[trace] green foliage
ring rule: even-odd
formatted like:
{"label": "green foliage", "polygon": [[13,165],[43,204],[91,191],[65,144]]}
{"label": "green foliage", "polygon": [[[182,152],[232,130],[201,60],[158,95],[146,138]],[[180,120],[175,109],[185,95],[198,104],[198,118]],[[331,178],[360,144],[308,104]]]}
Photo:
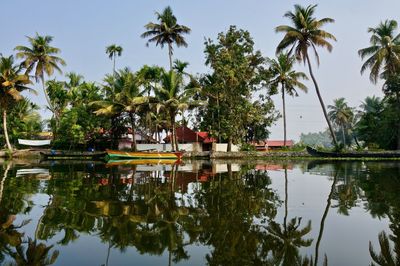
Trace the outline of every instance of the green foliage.
{"label": "green foliage", "polygon": [[[251,103],[252,93],[264,87],[269,77],[268,72],[265,68],[265,61],[260,52],[254,50],[254,43],[248,31],[238,30],[235,26],[231,26],[227,32],[218,34],[217,43],[209,39],[205,42],[206,63],[212,70],[211,74],[203,76],[200,80],[202,88],[200,97],[208,103],[205,107],[200,109],[199,116],[203,118],[200,126],[203,130],[207,130],[214,136],[229,143],[238,143],[244,140],[247,133],[247,128],[252,127],[254,132],[261,130],[264,134],[257,134],[267,136],[265,126],[270,126],[275,119],[273,105],[268,96],[264,98],[267,104],[261,102],[255,103]],[[264,110],[257,115],[256,109],[262,106]]]}
{"label": "green foliage", "polygon": [[330,148],[332,147],[329,131],[327,130],[323,132],[311,133],[304,134],[306,133],[301,133],[300,138],[300,143],[307,146]]}

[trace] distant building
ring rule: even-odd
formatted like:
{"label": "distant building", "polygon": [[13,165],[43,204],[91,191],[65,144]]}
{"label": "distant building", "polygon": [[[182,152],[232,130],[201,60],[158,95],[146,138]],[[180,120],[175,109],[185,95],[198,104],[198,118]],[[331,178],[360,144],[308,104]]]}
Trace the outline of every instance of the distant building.
{"label": "distant building", "polygon": [[[266,146],[267,150],[274,150],[281,149],[285,147],[284,142],[283,140],[267,140],[266,142]],[[286,143],[286,147],[290,148],[291,147],[294,145],[294,141],[292,140],[287,140]]]}
{"label": "distant building", "polygon": [[[212,149],[212,143],[216,142],[216,139],[213,138],[209,136],[208,132],[196,132],[189,128],[185,126],[181,126],[181,127],[176,128],[176,135],[178,143],[184,144],[185,143],[200,143],[203,151],[208,151]],[[169,135],[163,139],[166,143],[170,143],[171,141],[171,135]]]}

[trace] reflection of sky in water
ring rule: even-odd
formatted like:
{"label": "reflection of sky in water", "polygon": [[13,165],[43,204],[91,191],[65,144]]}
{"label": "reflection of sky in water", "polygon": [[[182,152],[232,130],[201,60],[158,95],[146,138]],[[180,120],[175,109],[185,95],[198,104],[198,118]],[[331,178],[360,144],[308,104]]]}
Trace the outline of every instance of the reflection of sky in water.
{"label": "reflection of sky in water", "polygon": [[[327,253],[329,265],[368,265],[371,261],[368,249],[369,240],[379,252],[378,235],[382,230],[391,233],[388,228],[389,222],[387,218],[373,218],[365,207],[368,203],[364,191],[359,190],[361,196],[356,201],[356,205],[349,210],[349,216],[338,214],[338,200],[332,199],[325,222],[323,235],[319,249],[319,263]],[[308,220],[312,221],[312,231],[303,238],[314,239],[311,247],[304,247],[300,249],[302,255],[314,255],[316,243],[320,228],[321,219],[327,204],[327,200],[334,178],[325,174],[334,172],[332,165],[316,166],[311,172],[307,172],[307,164],[300,164],[288,166],[288,221],[295,217],[302,217],[300,228],[306,227]],[[63,246],[56,243],[64,237],[62,230],[48,241],[47,245],[55,244],[53,250],[58,249],[60,253],[55,265],[98,265],[105,264],[109,243],[101,240],[98,231],[94,230],[90,233],[78,232],[79,238]],[[208,164],[206,170],[196,165],[187,164],[178,169],[182,169],[186,172],[177,176],[177,181],[181,187],[174,194],[176,207],[189,209],[199,207],[199,202],[196,195],[203,190],[207,183],[205,179],[217,181],[223,176],[227,177],[228,168],[226,164],[212,165]],[[149,181],[149,177],[153,179],[159,178],[159,185],[169,186],[171,179],[171,166],[157,166],[152,168],[161,172],[147,172],[152,170],[151,166],[138,166],[134,177],[132,169],[128,168],[122,171],[121,177],[128,179],[133,179],[133,184],[106,183],[101,185],[97,182],[83,182],[83,186],[100,186],[100,190],[108,186],[113,187],[120,186],[120,192],[134,190],[131,200],[136,201],[144,198],[136,194],[139,186],[146,186]],[[19,213],[14,224],[18,225],[24,220],[31,219],[33,220],[22,228],[26,237],[34,238],[36,226],[46,207],[52,201],[47,194],[43,194],[52,180],[41,179],[38,186],[40,193],[24,196],[25,200],[30,200],[35,204],[28,214]],[[168,247],[161,256],[142,254],[134,247],[128,247],[122,252],[119,248],[111,247],[110,252],[109,265],[129,265],[133,262],[137,265],[168,265]],[[284,170],[278,165],[258,165],[256,169],[272,169],[267,171],[271,181],[268,188],[278,195],[280,202],[276,206],[278,211],[274,221],[282,224],[284,219],[285,179]],[[184,247],[189,256],[189,260],[182,260],[177,264],[184,265],[205,265],[205,254],[212,254],[213,247],[202,244],[197,241]],[[335,190],[340,186],[344,186],[349,179],[345,179],[344,175],[351,175],[351,166],[347,172],[342,173],[337,179]],[[370,174],[365,174],[369,166],[362,162],[357,169],[365,176],[371,178]],[[74,177],[69,180],[68,173],[62,177],[66,179],[57,186],[62,186],[80,177]],[[264,225],[263,218],[253,218],[253,224]],[[237,164],[231,167],[234,176],[239,173],[240,168]],[[189,242],[189,235],[184,231],[183,242]],[[191,169],[199,169],[194,179]],[[245,189],[253,189],[241,179]],[[119,197],[118,201],[125,202],[127,198]],[[90,179],[90,174],[82,174],[86,179]],[[152,228],[156,225],[152,223],[148,228]],[[20,176],[7,179],[24,178]],[[102,178],[108,176],[102,173]],[[9,184],[6,179],[5,186]],[[92,200],[105,200],[100,198]],[[253,169],[248,173],[254,173]],[[353,174],[353,180],[357,177]],[[26,182],[32,181],[27,178]]]}

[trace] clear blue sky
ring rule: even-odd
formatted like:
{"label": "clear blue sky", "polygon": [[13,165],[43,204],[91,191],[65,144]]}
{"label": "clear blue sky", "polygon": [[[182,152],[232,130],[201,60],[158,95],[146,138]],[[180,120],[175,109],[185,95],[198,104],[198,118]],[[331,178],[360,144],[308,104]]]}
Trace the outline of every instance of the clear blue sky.
{"label": "clear blue sky", "polygon": [[[114,43],[120,45],[124,48],[123,56],[117,60],[117,67],[129,66],[133,71],[145,64],[168,66],[167,51],[153,45],[145,46],[146,41],[140,37],[146,23],[156,20],[154,13],[170,5],[178,19],[178,23],[186,25],[192,29],[192,33],[186,37],[190,47],[175,49],[174,57],[190,62],[189,71],[194,74],[207,71],[204,62],[203,43],[205,38],[215,39],[217,34],[228,29],[230,24],[248,30],[253,37],[257,48],[266,56],[273,57],[276,46],[282,36],[274,32],[275,27],[289,22],[282,16],[286,11],[291,10],[296,2],[303,5],[318,4],[316,17],[333,17],[337,22],[324,28],[334,34],[338,40],[334,45],[333,53],[320,52],[321,64],[319,68],[315,67],[315,74],[320,84],[325,103],[330,105],[335,98],[345,97],[352,106],[358,106],[366,96],[376,95],[381,96],[380,86],[369,84],[368,75],[361,76],[359,72],[362,62],[357,54],[357,50],[368,46],[367,28],[378,24],[381,20],[394,19],[400,22],[400,0],[339,0],[311,1],[257,0],[241,1],[237,0],[169,1],[144,0],[140,1],[70,0],[66,1],[52,0],[2,0],[0,22],[0,53],[7,55],[11,54],[15,45],[27,45],[26,36],[31,36],[36,33],[55,36],[53,45],[63,50],[61,55],[67,62],[64,72],[74,71],[83,75],[88,80],[100,82],[105,73],[111,72],[112,63],[105,54],[105,46]],[[287,100],[288,126],[288,137],[297,140],[301,132],[314,132],[326,128],[313,86],[309,83],[309,94]],[[282,138],[281,119],[272,129],[271,139]],[[45,105],[43,94],[31,97],[39,104]],[[274,96],[277,108],[281,109],[280,96]],[[299,70],[307,71],[303,67],[299,66]]]}

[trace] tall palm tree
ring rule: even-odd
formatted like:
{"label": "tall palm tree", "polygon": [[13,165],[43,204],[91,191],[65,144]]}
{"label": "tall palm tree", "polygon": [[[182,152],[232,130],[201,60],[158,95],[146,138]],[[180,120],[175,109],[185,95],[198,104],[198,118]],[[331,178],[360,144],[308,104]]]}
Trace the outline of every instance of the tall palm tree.
{"label": "tall palm tree", "polygon": [[[54,113],[54,110],[46,90],[45,85],[45,73],[49,76],[53,75],[55,69],[60,73],[63,73],[59,65],[65,66],[66,64],[64,60],[56,55],[60,53],[60,49],[50,46],[51,41],[52,43],[53,37],[51,36],[42,36],[36,33],[36,37],[31,37],[27,36],[30,46],[19,46],[15,47],[17,58],[21,58],[24,60],[22,64],[26,67],[26,74],[29,74],[35,67],[35,77],[37,82],[40,80],[42,83],[43,90],[50,110]],[[57,116],[56,119],[60,119]]]}
{"label": "tall palm tree", "polygon": [[147,43],[147,45],[151,42],[155,42],[156,46],[160,45],[162,49],[166,44],[168,47],[168,51],[170,67],[171,71],[173,67],[172,60],[173,49],[172,44],[175,43],[179,47],[183,46],[186,47],[188,46],[182,34],[189,34],[191,30],[189,27],[183,25],[177,24],[177,19],[173,13],[171,7],[167,6],[162,13],[156,12],[157,19],[159,23],[155,23],[151,22],[145,25],[146,31],[140,36],[143,38],[150,38]]}
{"label": "tall palm tree", "polygon": [[0,106],[2,111],[3,119],[3,129],[7,147],[12,152],[12,147],[10,143],[7,128],[7,112],[14,102],[23,99],[21,92],[27,90],[34,91],[26,86],[32,83],[29,79],[28,75],[21,73],[21,68],[15,64],[13,56],[7,57],[0,57],[0,89],[1,93],[0,102]]}
{"label": "tall palm tree", "polygon": [[121,56],[123,51],[123,49],[122,47],[115,44],[113,44],[111,45],[106,47],[106,54],[108,54],[110,59],[113,60],[113,73],[115,73],[115,66],[116,56]]}
{"label": "tall palm tree", "polygon": [[329,128],[334,144],[337,145],[337,141],[331,124],[329,120],[323,100],[316,80],[313,73],[308,51],[310,47],[315,55],[318,65],[319,63],[319,56],[316,47],[326,48],[330,53],[333,47],[328,39],[336,41],[336,38],[331,34],[321,29],[325,24],[334,22],[334,20],[330,18],[323,18],[319,20],[314,17],[315,9],[317,5],[310,5],[306,7],[303,7],[299,5],[294,5],[294,12],[289,11],[283,16],[288,18],[291,22],[292,26],[287,25],[283,25],[276,27],[275,31],[285,33],[285,35],[277,47],[276,52],[278,53],[290,47],[289,54],[294,53],[297,59],[305,64],[307,63],[310,75],[314,84],[318,98],[322,108],[324,116]]}
{"label": "tall palm tree", "polygon": [[183,83],[183,78],[182,74],[176,72],[171,70],[172,71],[164,71],[161,76],[161,82],[159,87],[155,91],[156,101],[158,101],[157,105],[157,109],[158,113],[162,108],[168,113],[170,121],[171,129],[171,143],[173,151],[179,149],[176,137],[176,117],[179,111],[183,112],[193,105],[197,104],[190,99],[194,92],[196,88],[185,87]]}
{"label": "tall palm tree", "polygon": [[307,93],[307,88],[299,79],[308,79],[306,75],[302,72],[298,72],[293,69],[293,65],[295,61],[295,57],[287,54],[282,53],[279,54],[277,59],[269,59],[268,62],[270,67],[269,69],[272,76],[269,85],[273,90],[277,90],[280,84],[281,88],[283,107],[284,134],[284,146],[286,146],[287,135],[286,134],[286,119],[285,96],[285,90],[288,95],[293,96],[298,96],[296,89],[297,88]]}
{"label": "tall palm tree", "polygon": [[359,50],[358,52],[362,59],[368,57],[362,66],[361,70],[361,74],[365,72],[367,69],[371,69],[370,75],[370,79],[375,85],[379,77],[386,79],[388,77],[394,74],[396,74],[400,66],[400,34],[394,34],[398,26],[397,22],[393,20],[386,20],[380,23],[376,28],[368,28],[368,32],[372,34],[370,41],[371,46]]}
{"label": "tall palm tree", "polygon": [[352,121],[354,116],[353,109],[346,104],[345,98],[337,98],[339,99],[334,99],[334,104],[332,105],[328,105],[329,113],[328,111],[328,116],[330,120],[340,128],[341,128],[342,134],[342,140],[344,145],[346,145],[345,135],[345,131],[349,126]]}

